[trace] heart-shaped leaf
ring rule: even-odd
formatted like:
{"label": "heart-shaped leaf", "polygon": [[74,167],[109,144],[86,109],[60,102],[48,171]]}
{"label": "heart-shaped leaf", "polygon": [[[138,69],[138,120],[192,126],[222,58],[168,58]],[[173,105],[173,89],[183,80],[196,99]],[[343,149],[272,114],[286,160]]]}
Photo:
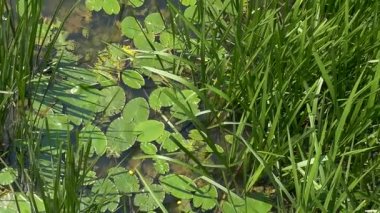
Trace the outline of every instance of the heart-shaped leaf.
{"label": "heart-shaped leaf", "polygon": [[127,150],[135,143],[137,136],[133,133],[134,129],[134,123],[126,122],[124,119],[120,118],[121,119],[117,119],[111,123],[106,133],[108,144],[107,150],[109,155],[119,156],[123,151]]}
{"label": "heart-shaped leaf", "polygon": [[161,136],[163,134],[164,130],[164,124],[161,122],[154,120],[146,120],[148,121],[144,121],[137,124],[134,129],[134,134],[138,135],[137,140],[141,142],[151,142],[155,140]]}
{"label": "heart-shaped leaf", "polygon": [[127,16],[126,19],[125,17],[121,23],[121,30],[123,34],[124,35],[132,39],[136,36],[135,35],[141,32],[141,28],[139,23],[136,18],[135,18],[131,16]]}
{"label": "heart-shaped leaf", "polygon": [[123,72],[122,73],[122,79],[124,83],[128,86],[133,89],[139,89],[143,86],[145,85],[145,81],[142,75],[139,73],[133,70],[127,70]]}
{"label": "heart-shaped leaf", "polygon": [[149,114],[149,106],[147,102],[144,98],[138,97],[140,98],[136,98],[129,101],[124,108],[122,114],[123,120],[126,122],[132,122],[137,123],[148,120]]}
{"label": "heart-shaped leaf", "polygon": [[160,178],[160,182],[161,184],[164,188],[166,192],[168,192],[174,196],[181,199],[189,199],[193,198],[193,193],[196,189],[195,185],[191,179],[183,175],[173,174],[169,174],[171,175],[164,176]]}

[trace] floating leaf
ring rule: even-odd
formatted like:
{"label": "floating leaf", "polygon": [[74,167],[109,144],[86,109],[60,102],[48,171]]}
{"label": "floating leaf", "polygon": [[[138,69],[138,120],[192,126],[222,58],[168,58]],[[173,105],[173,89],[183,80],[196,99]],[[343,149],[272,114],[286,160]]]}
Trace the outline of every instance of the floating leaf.
{"label": "floating leaf", "polygon": [[154,144],[150,143],[141,143],[140,146],[141,150],[146,154],[151,155],[153,155],[157,153],[157,148]]}
{"label": "floating leaf", "polygon": [[169,152],[173,152],[179,149],[179,148],[176,143],[177,141],[186,147],[187,147],[185,141],[185,140],[181,134],[177,133],[170,133],[166,131],[165,131],[162,136],[158,139],[157,138],[157,142],[161,143],[163,149],[167,150]]}
{"label": "floating leaf", "polygon": [[142,6],[144,4],[144,0],[129,0],[128,3],[130,5],[133,7],[136,7],[134,8]]}
{"label": "floating leaf", "polygon": [[6,167],[0,171],[0,185],[8,185],[12,183],[16,180],[16,170],[12,169],[14,168]]}
{"label": "floating leaf", "polygon": [[164,130],[164,124],[161,122],[154,120],[146,120],[148,121],[144,121],[137,124],[134,129],[134,133],[138,135],[137,140],[141,142],[150,142],[155,140],[161,136],[163,134]]}
{"label": "floating leaf", "polygon": [[97,11],[97,12],[101,10],[102,9],[103,1],[105,0],[86,0],[85,4],[87,8],[88,9],[92,11],[93,9],[93,11]]}
{"label": "floating leaf", "polygon": [[272,207],[272,205],[268,203],[255,199],[248,197],[244,199],[240,197],[233,193],[232,194],[231,192],[232,196],[229,196],[229,201],[226,201],[222,203],[222,212],[227,213],[241,212],[242,213],[265,213],[270,211]]}
{"label": "floating leaf", "polygon": [[181,3],[185,6],[191,6],[195,5],[197,1],[195,0],[181,0]]}
{"label": "floating leaf", "polygon": [[132,39],[137,35],[135,34],[141,33],[141,30],[140,25],[136,18],[135,18],[131,16],[127,16],[126,19],[125,17],[121,23],[121,30],[123,34],[124,35]]}
{"label": "floating leaf", "polygon": [[106,13],[110,15],[114,14],[118,14],[120,11],[120,6],[118,0],[104,0],[103,4],[103,8]]}
{"label": "floating leaf", "polygon": [[117,119],[111,123],[106,133],[107,138],[108,142],[108,153],[111,155],[119,156],[121,152],[127,150],[135,143],[136,139],[136,134],[133,133],[134,128],[134,124],[132,123],[126,122],[124,119],[120,118],[121,119]]}
{"label": "floating leaf", "polygon": [[139,191],[140,185],[138,179],[135,174],[131,174],[125,169],[121,167],[112,167],[108,172],[108,174],[111,178],[120,192],[125,193],[130,196],[133,195],[130,193],[135,193]]}
{"label": "floating leaf", "polygon": [[205,133],[202,132],[196,129],[192,129],[191,131],[190,129],[189,136],[190,138],[197,141],[203,141],[204,139],[204,137],[206,137]]}
{"label": "floating leaf", "polygon": [[141,50],[153,50],[152,45],[155,46],[155,44],[157,44],[154,40],[155,37],[154,34],[150,33],[148,33],[140,31],[141,32],[136,33],[134,39],[133,37],[133,42],[136,47],[137,48]]}
{"label": "floating leaf", "polygon": [[212,185],[205,185],[195,192],[193,200],[194,207],[199,208],[200,208],[203,210],[210,210],[214,208],[218,202],[218,194],[216,188]]}
{"label": "floating leaf", "polygon": [[165,174],[170,171],[170,169],[169,165],[166,161],[162,160],[155,160],[154,165],[154,167],[159,174]]}
{"label": "floating leaf", "polygon": [[170,88],[165,87],[161,87],[161,88],[156,89],[150,94],[149,99],[149,103],[152,109],[156,110],[156,111],[160,110],[161,107],[169,107],[173,105],[173,101],[171,99],[167,94],[168,93],[173,93],[173,90]]}
{"label": "floating leaf", "polygon": [[[100,206],[102,206],[101,209],[102,212],[109,211],[114,212],[116,209],[119,203],[120,197],[118,189],[113,182],[108,179],[103,179],[105,180],[100,180],[96,181],[92,188],[91,192],[95,198],[95,202]],[[99,196],[94,196],[97,195]]]}
{"label": "floating leaf", "polygon": [[90,153],[94,153],[95,152],[99,156],[104,154],[106,150],[107,144],[107,139],[103,132],[97,127],[91,124],[87,124],[81,131],[79,135],[79,143],[85,145],[85,144],[90,142],[91,140],[91,148]]}
{"label": "floating leaf", "polygon": [[144,98],[138,97],[140,98],[136,98],[129,101],[124,108],[122,114],[123,120],[126,122],[132,122],[137,123],[148,120],[149,114],[149,106],[147,102]]}
{"label": "floating leaf", "polygon": [[118,86],[112,86],[101,90],[101,97],[103,98],[99,98],[98,101],[97,105],[98,109],[97,111],[103,111],[105,112],[105,116],[110,116],[120,112],[124,106],[125,105],[125,101],[126,99],[125,94],[122,88]]}
{"label": "floating leaf", "polygon": [[161,32],[165,29],[165,24],[162,18],[160,13],[151,13],[146,17],[144,21],[146,29],[147,29],[149,33],[152,33],[157,34]]}
{"label": "floating leaf", "polygon": [[145,81],[142,75],[139,73],[133,70],[127,70],[123,72],[122,73],[122,79],[124,83],[128,86],[133,89],[139,89],[143,86],[145,85]]}
{"label": "floating leaf", "polygon": [[162,186],[163,186],[166,192],[168,192],[174,196],[181,199],[189,199],[193,198],[193,193],[196,189],[196,187],[190,178],[187,177],[183,175],[173,174],[169,174],[171,175],[164,176],[160,178],[160,182]]}
{"label": "floating leaf", "polygon": [[[156,201],[153,197],[148,191],[144,190],[140,193],[136,194],[135,198],[134,199],[134,206],[135,204],[138,208],[139,206],[139,211],[148,212],[148,211],[152,211],[157,208],[159,207]],[[158,201],[162,203],[163,202],[165,197],[165,193],[160,185],[154,184],[152,184],[148,187],[150,187]]]}

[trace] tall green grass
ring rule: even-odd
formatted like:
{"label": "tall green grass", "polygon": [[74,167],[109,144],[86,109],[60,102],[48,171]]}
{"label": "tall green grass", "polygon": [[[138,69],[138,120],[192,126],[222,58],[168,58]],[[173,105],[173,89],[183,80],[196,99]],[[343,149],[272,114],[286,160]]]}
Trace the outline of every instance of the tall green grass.
{"label": "tall green grass", "polygon": [[[281,1],[251,1],[237,0],[225,1],[223,6],[218,6],[212,1],[199,0],[196,4],[196,13],[192,18],[183,15],[173,2],[168,3],[172,16],[170,23],[173,31],[187,46],[179,63],[186,64],[187,72],[179,69],[172,70],[176,75],[155,69],[148,70],[174,80],[173,86],[180,84],[196,91],[203,101],[206,118],[194,116],[187,110],[193,124],[199,129],[207,133],[207,141],[211,147],[216,143],[228,146],[224,153],[213,152],[226,168],[220,171],[223,178],[212,177],[215,181],[224,183],[229,189],[249,196],[257,186],[273,186],[275,193],[271,198],[277,212],[314,212],[361,211],[380,208],[380,161],[379,154],[380,94],[379,90],[380,78],[380,2],[359,0]],[[215,138],[215,132],[222,136],[232,134],[233,142],[230,146],[223,137]],[[189,63],[187,56],[190,52],[197,59]],[[190,151],[181,146],[187,154],[191,155]]]}
{"label": "tall green grass", "polygon": [[[11,187],[18,211],[28,211],[37,212],[41,211],[52,212],[77,212],[80,208],[80,197],[79,190],[84,184],[85,171],[87,171],[89,149],[80,149],[77,154],[75,150],[71,145],[69,138],[67,141],[69,146],[64,153],[63,148],[50,160],[54,166],[51,170],[52,184],[46,183],[47,179],[40,163],[41,155],[41,145],[38,141],[40,136],[29,124],[35,120],[29,111],[33,102],[34,94],[30,81],[39,81],[42,71],[46,69],[55,70],[57,64],[52,64],[54,45],[57,40],[65,19],[59,29],[53,32],[50,30],[56,18],[58,11],[62,5],[63,1],[59,1],[58,7],[49,22],[44,21],[41,12],[44,1],[40,0],[21,0],[13,1],[1,0],[0,5],[1,26],[0,31],[0,140],[0,150],[7,153],[1,155],[1,168],[11,166],[18,169],[18,178],[15,184],[16,188]],[[25,207],[25,201],[20,199],[20,194],[27,199],[29,204]],[[65,157],[65,164],[60,164]],[[62,181],[62,176],[66,177]]]}

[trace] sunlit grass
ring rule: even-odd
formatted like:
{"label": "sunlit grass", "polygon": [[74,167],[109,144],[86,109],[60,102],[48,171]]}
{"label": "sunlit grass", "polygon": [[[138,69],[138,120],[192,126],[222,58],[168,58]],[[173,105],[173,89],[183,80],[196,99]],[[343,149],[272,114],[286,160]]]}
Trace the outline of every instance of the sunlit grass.
{"label": "sunlit grass", "polygon": [[174,4],[168,3],[172,13],[172,30],[188,44],[185,51],[190,52],[198,59],[195,63],[189,63],[184,58],[181,63],[186,63],[190,70],[186,75],[178,76],[151,68],[145,68],[154,73],[161,75],[196,91],[202,99],[207,118],[195,117],[188,112],[193,124],[208,135],[207,143],[229,144],[222,139],[216,140],[211,134],[216,128],[222,135],[232,135],[233,141],[222,154],[213,149],[221,164],[226,166],[228,170],[221,170],[223,177],[209,177],[224,183],[231,190],[248,195],[258,186],[271,185],[276,189],[272,200],[276,211],[287,212],[291,209],[302,212],[312,212],[361,211],[380,208],[379,174],[379,120],[380,42],[379,3],[375,1],[249,1],[244,5],[243,1],[233,0],[223,8],[217,8],[209,1],[197,1],[197,12],[192,20],[182,14]]}

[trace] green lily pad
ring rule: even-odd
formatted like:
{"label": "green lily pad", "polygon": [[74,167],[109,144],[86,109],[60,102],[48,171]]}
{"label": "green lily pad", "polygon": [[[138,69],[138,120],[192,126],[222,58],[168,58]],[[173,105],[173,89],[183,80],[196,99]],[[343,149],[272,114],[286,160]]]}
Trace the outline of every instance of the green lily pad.
{"label": "green lily pad", "polygon": [[223,202],[221,208],[224,213],[242,212],[243,213],[263,213],[270,212],[272,205],[268,203],[258,200],[253,198],[247,197],[244,199],[240,197],[233,193],[230,193],[233,195],[229,197],[228,201]]}
{"label": "green lily pad", "polygon": [[91,192],[92,192],[93,196],[97,195],[95,199],[96,204],[103,207],[100,208],[102,212],[108,211],[113,212],[117,209],[120,199],[120,197],[118,189],[113,182],[108,179],[103,179],[105,180],[100,180],[96,181],[92,188]]}
{"label": "green lily pad", "polygon": [[161,122],[154,120],[146,120],[148,121],[144,121],[137,124],[134,129],[134,134],[138,135],[137,140],[141,142],[151,142],[155,140],[161,136],[163,134],[164,130],[164,124]]}
{"label": "green lily pad", "polygon": [[193,203],[194,207],[199,208],[200,208],[205,211],[208,210],[210,210],[214,208],[218,202],[218,193],[215,187],[215,186],[210,185],[206,185],[198,189],[194,194]]}
{"label": "green lily pad", "polygon": [[85,4],[87,8],[88,9],[92,11],[97,11],[97,12],[101,10],[102,9],[103,1],[105,0],[86,0]]}
{"label": "green lily pad", "polygon": [[171,109],[172,116],[181,120],[188,120],[189,118],[188,112],[189,113],[193,115],[197,114],[199,112],[198,105],[200,101],[200,100],[196,94],[196,93],[190,90],[182,90],[181,92],[177,92],[176,96],[177,100],[182,104],[180,105],[174,104],[172,108]]}
{"label": "green lily pad", "polygon": [[144,4],[144,0],[129,0],[128,3],[128,5],[132,5],[131,6],[136,8],[138,7],[140,7]]}
{"label": "green lily pad", "polygon": [[162,160],[155,160],[154,164],[153,164],[156,171],[160,174],[165,174],[170,171],[170,169],[169,165],[166,161]]}
{"label": "green lily pad", "polygon": [[202,132],[198,130],[194,129],[192,129],[191,131],[190,129],[189,136],[190,138],[197,141],[202,141],[205,139],[202,137],[206,137],[205,133]]}
{"label": "green lily pad", "polygon": [[[141,193],[136,194],[136,195],[133,202],[135,206],[139,207],[139,211],[146,212],[152,211],[159,207],[156,200],[154,198],[148,191],[144,189]],[[152,184],[148,187],[150,187],[159,203],[163,203],[165,197],[165,193],[161,186],[156,184]]]}
{"label": "green lily pad", "polygon": [[127,16],[126,19],[125,17],[121,23],[121,28],[122,34],[128,37],[129,38],[133,39],[136,35],[136,34],[141,33],[141,28],[139,23],[137,19],[131,16]]}
{"label": "green lily pad", "polygon": [[166,131],[165,131],[161,137],[157,139],[157,142],[161,144],[162,148],[169,152],[173,152],[179,149],[179,148],[176,143],[177,142],[182,143],[180,144],[184,145],[187,149],[188,147],[185,141],[185,140],[181,134],[177,133],[170,133]]}
{"label": "green lily pad", "polygon": [[103,98],[102,92],[97,89],[93,88],[88,88],[77,86],[64,90],[62,94],[57,94],[57,97],[62,104],[62,105],[66,106],[66,112],[67,114],[85,121],[91,121],[94,119],[95,113],[100,111],[104,105],[99,105],[99,99]]}
{"label": "green lily pad", "polygon": [[17,174],[16,170],[15,170],[12,168],[8,167],[3,169],[0,171],[0,185],[5,186],[3,185],[8,185],[12,183],[16,180]]}
{"label": "green lily pad", "polygon": [[136,47],[137,48],[141,50],[153,50],[152,45],[154,46],[157,44],[154,40],[155,37],[154,34],[150,33],[148,33],[140,31],[141,32],[136,33],[133,39],[133,42]]}
{"label": "green lily pad", "polygon": [[106,13],[110,15],[114,14],[118,14],[120,11],[120,6],[118,0],[104,0],[103,4],[103,8]]}
{"label": "green lily pad", "polygon": [[91,124],[87,124],[81,131],[79,135],[79,143],[85,145],[85,144],[90,142],[91,140],[91,146],[90,153],[95,153],[100,156],[104,154],[106,150],[107,144],[107,138],[101,130],[97,127]]}
{"label": "green lily pad", "polygon": [[107,150],[109,155],[117,156],[118,157],[121,153],[122,152],[129,149],[135,142],[137,137],[133,132],[135,127],[134,123],[127,122],[124,119],[120,118],[121,119],[117,119],[111,123],[106,133],[107,138],[108,142]]}
{"label": "green lily pad", "polygon": [[146,28],[149,33],[152,33],[157,34],[161,32],[165,29],[165,24],[162,18],[160,13],[151,13],[146,17],[144,21],[145,25]]}
{"label": "green lily pad", "polygon": [[185,6],[191,6],[195,5],[197,1],[195,0],[181,0],[181,3]]}
{"label": "green lily pad", "polygon": [[141,150],[146,154],[151,155],[153,155],[157,153],[157,148],[154,144],[150,143],[141,143],[140,146]]}
{"label": "green lily pad", "polygon": [[170,175],[163,176],[160,178],[160,182],[163,187],[164,187],[165,191],[180,199],[189,199],[193,198],[193,193],[196,189],[195,185],[191,179],[183,175],[174,174],[170,174]]}
{"label": "green lily pad", "polygon": [[139,73],[133,70],[127,70],[123,72],[122,73],[122,79],[124,83],[128,86],[133,89],[139,89],[143,86],[145,85],[145,81],[142,75]]}
{"label": "green lily pad", "polygon": [[169,107],[173,105],[174,104],[170,97],[166,94],[169,93],[173,93],[173,90],[170,88],[166,87],[162,87],[157,89],[156,89],[150,94],[149,99],[149,103],[152,109],[158,111],[162,108],[160,107]]}
{"label": "green lily pad", "polygon": [[136,98],[129,101],[124,108],[122,114],[123,120],[126,122],[132,122],[137,123],[148,120],[149,114],[149,106],[147,102],[144,98],[138,97],[140,98]]}
{"label": "green lily pad", "polygon": [[130,196],[134,193],[139,192],[140,185],[138,179],[135,174],[131,174],[125,169],[121,167],[113,167],[108,171],[108,175],[109,175],[120,192],[125,193]]}
{"label": "green lily pad", "polygon": [[105,116],[110,116],[120,112],[124,106],[125,104],[126,99],[125,94],[122,88],[118,86],[112,86],[101,90],[101,97],[103,98],[99,98],[98,101],[97,105],[98,109],[97,111],[103,111],[105,112]]}

